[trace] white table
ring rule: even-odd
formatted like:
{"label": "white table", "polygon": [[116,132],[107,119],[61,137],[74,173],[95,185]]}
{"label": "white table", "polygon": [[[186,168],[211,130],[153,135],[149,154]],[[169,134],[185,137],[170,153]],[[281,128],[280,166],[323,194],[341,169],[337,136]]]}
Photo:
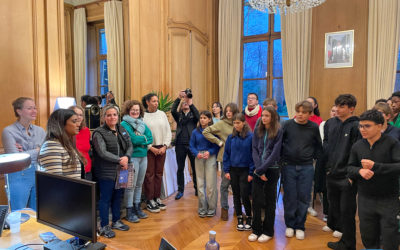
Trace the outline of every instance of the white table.
{"label": "white table", "polygon": [[[171,195],[178,190],[177,179],[177,170],[178,168],[176,160],[175,147],[167,149],[166,154],[166,158],[164,168],[163,180],[161,192],[161,198],[163,199]],[[184,172],[184,179],[185,179],[184,183],[185,185],[192,180],[188,169],[188,160],[186,157]]]}

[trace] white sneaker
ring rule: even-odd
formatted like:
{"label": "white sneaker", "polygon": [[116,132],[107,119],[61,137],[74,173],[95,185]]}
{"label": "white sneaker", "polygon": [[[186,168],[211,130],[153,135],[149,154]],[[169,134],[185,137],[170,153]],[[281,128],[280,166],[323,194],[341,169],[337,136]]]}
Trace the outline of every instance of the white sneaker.
{"label": "white sneaker", "polygon": [[342,233],[338,231],[335,230],[332,235],[334,236],[332,237],[341,238],[342,237]]}
{"label": "white sneaker", "polygon": [[296,232],[296,238],[299,240],[304,240],[305,236],[305,234],[303,230],[301,230],[297,229]]}
{"label": "white sneaker", "polygon": [[326,232],[330,232],[333,230],[326,225],[321,229]]}
{"label": "white sneaker", "polygon": [[263,234],[258,238],[258,242],[263,243],[268,241],[273,238],[264,234]]}
{"label": "white sneaker", "polygon": [[256,234],[253,233],[248,236],[248,241],[252,242],[257,241],[258,237]]}
{"label": "white sneaker", "polygon": [[311,207],[309,207],[307,210],[310,215],[315,217],[319,214]]}
{"label": "white sneaker", "polygon": [[294,229],[290,228],[286,228],[286,229],[285,233],[286,237],[290,238],[294,236]]}
{"label": "white sneaker", "polygon": [[328,217],[325,215],[322,220],[325,222],[327,222]]}

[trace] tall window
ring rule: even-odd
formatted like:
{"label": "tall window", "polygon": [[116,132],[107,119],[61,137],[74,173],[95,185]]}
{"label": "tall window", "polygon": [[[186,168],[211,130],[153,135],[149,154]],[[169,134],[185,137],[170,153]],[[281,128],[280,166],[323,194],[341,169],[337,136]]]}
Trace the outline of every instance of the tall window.
{"label": "tall window", "polygon": [[[107,93],[108,91],[108,80],[107,59],[107,48],[105,32],[104,24],[98,24],[100,25],[96,25],[97,49],[97,59],[98,85],[98,93],[99,95],[103,95]],[[103,106],[105,103],[105,99],[103,99]]]}
{"label": "tall window", "polygon": [[278,106],[278,112],[280,116],[288,116],[284,94],[282,60],[281,27],[280,14],[268,14],[254,9],[249,5],[248,0],[244,0],[243,4],[242,46],[241,83],[242,106],[245,107],[247,103],[247,93],[256,93],[259,97],[260,106],[265,98],[270,97],[274,98],[277,102]]}
{"label": "tall window", "polygon": [[399,49],[398,56],[397,65],[396,78],[394,91],[400,91],[400,47]]}

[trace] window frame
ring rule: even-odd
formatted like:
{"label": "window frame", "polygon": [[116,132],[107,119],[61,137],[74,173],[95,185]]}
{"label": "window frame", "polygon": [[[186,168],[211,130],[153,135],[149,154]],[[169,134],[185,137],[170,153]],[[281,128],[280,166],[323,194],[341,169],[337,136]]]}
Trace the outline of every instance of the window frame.
{"label": "window frame", "polygon": [[96,52],[97,70],[97,95],[101,96],[101,88],[107,86],[108,88],[108,85],[101,85],[100,66],[100,61],[103,60],[107,60],[107,54],[104,55],[100,54],[100,30],[105,28],[105,26],[104,22],[100,22],[102,23],[98,23],[94,24],[95,28],[96,36]]}
{"label": "window frame", "polygon": [[[273,80],[278,79],[283,79],[283,75],[280,77],[273,77],[273,64],[274,40],[281,39],[281,32],[274,32],[275,14],[269,14],[268,17],[268,32],[263,34],[247,36],[244,36],[244,10],[246,5],[245,0],[242,0],[241,25],[241,44],[240,51],[241,49],[240,58],[240,70],[239,93],[239,103],[240,107],[243,107],[243,81],[260,80],[266,80],[267,95],[265,98],[272,98]],[[259,42],[262,41],[268,41],[267,73],[267,77],[259,78],[243,78],[244,69],[243,68],[243,59],[244,43]],[[258,97],[263,98],[265,97]]]}

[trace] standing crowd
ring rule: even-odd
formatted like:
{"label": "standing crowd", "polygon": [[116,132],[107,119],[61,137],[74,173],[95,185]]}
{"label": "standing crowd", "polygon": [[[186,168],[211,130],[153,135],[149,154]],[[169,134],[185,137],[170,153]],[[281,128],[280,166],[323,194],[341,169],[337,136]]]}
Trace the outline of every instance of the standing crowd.
{"label": "standing crowd", "polygon": [[[286,226],[285,237],[296,237],[299,241],[305,238],[305,224],[307,213],[317,216],[313,206],[316,197],[320,197],[327,225],[321,230],[332,233],[340,241],[327,243],[329,248],[340,250],[356,250],[356,226],[355,219],[357,207],[362,241],[367,249],[399,249],[399,186],[400,164],[400,92],[394,92],[390,98],[377,100],[376,105],[359,116],[355,116],[356,98],[349,93],[337,96],[331,110],[331,118],[326,121],[321,119],[317,100],[313,96],[295,105],[295,118],[283,121],[278,114],[276,101],[268,97],[260,107],[257,93],[248,94],[246,107],[241,113],[235,103],[229,103],[224,107],[218,102],[212,103],[212,112],[205,110],[199,112],[193,103],[191,92],[181,91],[172,106],[171,114],[177,125],[175,139],[172,143],[171,127],[166,114],[158,108],[158,96],[153,93],[148,94],[140,101],[128,100],[120,108],[112,104],[102,107],[102,125],[91,133],[85,124],[84,110],[80,105],[54,111],[49,118],[46,132],[41,128],[32,124],[37,114],[34,99],[22,97],[12,102],[17,121],[3,130],[2,140],[6,153],[25,152],[31,154],[32,166],[26,170],[8,175],[12,210],[28,207],[35,209],[35,193],[34,172],[37,165],[44,171],[76,178],[84,178],[98,182],[99,192],[100,235],[110,238],[115,237],[113,229],[127,231],[130,227],[121,220],[121,201],[126,206],[126,221],[137,223],[148,216],[141,208],[143,193],[146,201],[146,209],[153,214],[167,209],[161,200],[162,179],[167,148],[173,143],[176,151],[178,191],[174,199],[179,200],[184,196],[184,170],[186,158],[190,161],[195,192],[198,197],[198,217],[214,217],[217,212],[218,195],[217,178],[218,166],[221,167],[220,201],[221,219],[227,221],[229,216],[228,189],[232,188],[234,209],[237,220],[237,231],[251,231],[248,241],[266,242],[273,238],[278,184],[280,177],[283,188],[284,219]],[[134,173],[133,188],[116,188],[116,180],[119,170],[127,170],[133,165]],[[110,206],[112,215],[111,226],[109,222]]]}

